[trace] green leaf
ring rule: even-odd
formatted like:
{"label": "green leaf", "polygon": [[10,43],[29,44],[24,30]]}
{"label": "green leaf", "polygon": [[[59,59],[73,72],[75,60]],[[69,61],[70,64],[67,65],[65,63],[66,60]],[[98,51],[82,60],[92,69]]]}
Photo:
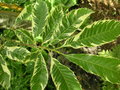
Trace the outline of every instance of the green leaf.
{"label": "green leaf", "polygon": [[46,27],[45,25],[45,30],[43,34],[43,40],[44,38],[43,42],[45,43],[51,40],[52,39],[52,35],[56,34],[54,33],[58,28],[60,22],[61,22],[63,15],[63,11],[62,6],[56,6],[54,9],[53,7],[48,17]]}
{"label": "green leaf", "polygon": [[60,25],[58,29],[55,33],[53,37],[53,41],[50,42],[53,44],[55,44],[62,40],[66,39],[67,38],[73,34],[78,28],[79,30],[79,28],[83,23],[93,12],[92,10],[84,8],[79,8],[81,9],[73,10],[62,18],[62,23],[60,23]]}
{"label": "green leaf", "polygon": [[32,34],[28,31],[23,29],[19,29],[21,30],[16,30],[15,33],[18,38],[22,43],[27,44],[35,44]]}
{"label": "green leaf", "polygon": [[104,56],[105,56],[109,57],[107,56],[116,58],[120,59],[120,45],[117,45],[110,50],[105,50],[107,51],[104,50],[98,53],[99,55]]}
{"label": "green leaf", "polygon": [[57,60],[53,58],[51,63],[51,67],[50,70],[52,78],[57,90],[82,90],[81,86],[80,85],[73,72],[67,67],[58,62]]}
{"label": "green leaf", "polygon": [[102,90],[120,90],[120,85],[118,84],[119,85],[115,84],[112,84],[108,82],[103,82]]}
{"label": "green leaf", "polygon": [[76,64],[77,65],[78,65],[82,68],[88,72],[93,73],[91,74],[95,74],[99,76],[103,79],[110,82],[115,83],[120,83],[120,60],[113,58],[104,57],[92,55],[78,54],[69,54],[64,56],[70,61]]}
{"label": "green leaf", "polygon": [[34,38],[35,38],[41,35],[41,34],[44,30],[44,25],[45,27],[46,20],[48,13],[48,8],[46,3],[44,2],[46,1],[38,0],[37,1],[34,6],[33,9],[33,15],[32,13],[33,19],[32,24],[33,34]]}
{"label": "green leaf", "polygon": [[66,42],[64,46],[66,47],[67,46],[73,47],[74,48],[87,47],[102,45],[106,43],[110,42],[116,39],[120,34],[120,29],[119,31],[120,27],[120,23],[119,21],[109,20],[100,20],[102,21],[98,21],[89,26],[88,26],[81,32],[75,36],[68,40]]}
{"label": "green leaf", "polygon": [[73,6],[78,3],[75,1],[77,0],[51,0],[51,3],[53,7],[61,4],[66,5],[64,6],[68,8]]}
{"label": "green leaf", "polygon": [[112,57],[112,52],[108,50],[102,50],[102,51],[97,53],[101,56],[107,57],[111,57],[112,59],[113,55]]}
{"label": "green leaf", "polygon": [[27,20],[26,19],[31,17],[32,11],[32,5],[29,5],[25,6],[25,7],[22,11],[18,16],[15,21],[15,23],[19,23],[23,21],[23,20]]}
{"label": "green leaf", "polygon": [[113,57],[120,59],[120,45],[118,45],[113,48],[112,49],[111,53]]}
{"label": "green leaf", "polygon": [[7,64],[3,58],[1,54],[0,55],[0,86],[1,84],[4,88],[8,89],[10,86],[11,73],[10,72],[7,66]]}
{"label": "green leaf", "polygon": [[3,31],[3,36],[8,38],[11,39],[15,36],[15,34],[13,30],[9,29]]}
{"label": "green leaf", "polygon": [[25,57],[31,53],[25,48],[19,47],[6,47],[5,51],[6,49],[6,56],[10,59],[19,61],[20,60],[25,60],[23,59],[27,58]]}
{"label": "green leaf", "polygon": [[37,57],[35,62],[33,74],[31,80],[31,84],[30,82],[31,86],[31,90],[44,90],[47,84],[48,80],[48,73],[46,64],[44,59],[42,55],[42,54],[39,53]]}

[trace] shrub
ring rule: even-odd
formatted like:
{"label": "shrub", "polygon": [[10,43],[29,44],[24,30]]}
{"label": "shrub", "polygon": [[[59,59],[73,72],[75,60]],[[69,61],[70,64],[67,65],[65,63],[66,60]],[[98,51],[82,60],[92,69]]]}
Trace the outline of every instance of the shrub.
{"label": "shrub", "polygon": [[[11,88],[18,89],[28,89],[30,84],[31,90],[44,90],[48,82],[49,76],[49,71],[57,90],[82,90],[82,87],[76,77],[72,70],[66,66],[60,63],[54,56],[55,52],[56,53],[63,56],[71,62],[81,67],[86,71],[99,76],[104,80],[112,83],[116,84],[120,83],[120,62],[119,58],[110,57],[99,55],[77,54],[65,54],[59,51],[62,48],[71,47],[77,49],[83,47],[92,47],[99,46],[112,41],[116,39],[120,34],[120,22],[112,20],[102,20],[98,21],[86,26],[82,30],[81,26],[85,23],[86,19],[94,12],[92,10],[85,8],[81,8],[69,11],[69,8],[77,3],[73,0],[64,0],[66,1],[58,0],[52,0],[52,3],[48,0],[37,0],[37,1],[25,7],[19,15],[16,20],[16,25],[24,20],[28,20],[32,22],[32,30],[28,30],[21,28],[5,30],[1,35],[1,39],[0,63],[0,83],[3,87],[7,89]],[[49,67],[50,64],[50,69]]]}

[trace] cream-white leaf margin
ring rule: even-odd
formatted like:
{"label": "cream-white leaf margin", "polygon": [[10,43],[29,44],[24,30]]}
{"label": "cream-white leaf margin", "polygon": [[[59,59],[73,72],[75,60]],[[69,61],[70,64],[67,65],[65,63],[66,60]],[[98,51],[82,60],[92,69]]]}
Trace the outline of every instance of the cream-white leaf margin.
{"label": "cream-white leaf margin", "polygon": [[76,77],[72,71],[66,66],[63,65],[58,61],[54,58],[52,58],[51,63],[50,74],[51,72],[52,79],[55,85],[57,90],[82,90],[81,86],[76,78]]}
{"label": "cream-white leaf margin", "polygon": [[35,62],[33,74],[30,82],[31,90],[44,90],[48,82],[48,74],[47,67],[43,56],[40,52],[38,53],[37,54],[35,60]]}

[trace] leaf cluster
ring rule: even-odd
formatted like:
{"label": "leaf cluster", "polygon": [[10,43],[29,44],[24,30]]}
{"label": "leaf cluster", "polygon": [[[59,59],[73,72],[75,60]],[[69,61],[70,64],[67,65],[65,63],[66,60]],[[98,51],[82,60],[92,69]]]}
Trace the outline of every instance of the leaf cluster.
{"label": "leaf cluster", "polygon": [[[74,73],[70,68],[62,64],[55,55],[56,54],[63,56],[69,61],[77,65],[83,69],[88,72],[99,76],[105,81],[109,82],[113,84],[120,84],[120,60],[119,55],[112,53],[113,57],[99,55],[77,54],[66,54],[60,51],[62,48],[71,47],[76,49],[84,47],[94,47],[103,45],[116,39],[120,34],[120,22],[112,20],[102,20],[94,22],[93,23],[81,28],[81,27],[86,21],[93,12],[92,10],[85,8],[81,8],[69,11],[70,7],[76,4],[76,0],[37,0],[32,4],[27,5],[16,19],[15,24],[22,22],[24,20],[28,20],[32,22],[32,30],[28,30],[21,28],[15,29],[13,28],[4,30],[0,35],[0,40],[1,38],[0,45],[0,84],[3,88],[8,89],[18,89],[23,90],[21,89],[29,90],[27,89],[36,90],[43,90],[46,88],[50,75],[52,78],[52,80],[57,90],[82,90],[82,87]],[[119,47],[112,52],[120,52],[118,51],[114,51],[120,49]]]}

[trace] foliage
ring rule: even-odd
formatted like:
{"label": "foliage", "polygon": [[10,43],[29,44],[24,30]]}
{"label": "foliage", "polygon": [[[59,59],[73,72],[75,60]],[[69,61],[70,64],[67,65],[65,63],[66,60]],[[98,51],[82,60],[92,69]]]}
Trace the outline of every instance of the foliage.
{"label": "foliage", "polygon": [[98,53],[100,54],[98,55],[105,56],[107,55],[107,56],[116,58],[120,59],[120,45],[118,45],[114,47],[113,46],[112,50],[105,50],[107,51],[104,50]]}
{"label": "foliage", "polygon": [[[81,27],[93,12],[92,10],[85,8],[81,8],[73,10],[69,10],[70,7],[76,4],[76,0],[58,0],[43,0],[35,0],[34,3],[27,5],[23,10],[16,19],[15,24],[21,22],[26,19],[32,22],[32,30],[28,30],[21,28],[14,29],[14,26],[8,30],[9,29],[5,29],[0,35],[0,40],[1,38],[0,45],[0,82],[1,88],[10,89],[16,89],[20,90],[24,89],[39,90],[44,90],[48,83],[50,74],[57,90],[82,90],[82,87],[74,73],[70,68],[62,64],[56,56],[55,57],[56,53],[61,56],[63,56],[71,62],[79,66],[88,72],[99,76],[105,81],[109,82],[113,84],[120,84],[120,60],[119,55],[113,54],[114,57],[103,56],[99,55],[75,54],[66,54],[60,51],[61,48],[70,47],[77,49],[83,47],[93,47],[102,45],[112,41],[116,39],[120,34],[120,22],[112,20],[102,20],[98,21],[86,26],[82,29]],[[118,48],[113,50],[113,52],[118,52]]]}

